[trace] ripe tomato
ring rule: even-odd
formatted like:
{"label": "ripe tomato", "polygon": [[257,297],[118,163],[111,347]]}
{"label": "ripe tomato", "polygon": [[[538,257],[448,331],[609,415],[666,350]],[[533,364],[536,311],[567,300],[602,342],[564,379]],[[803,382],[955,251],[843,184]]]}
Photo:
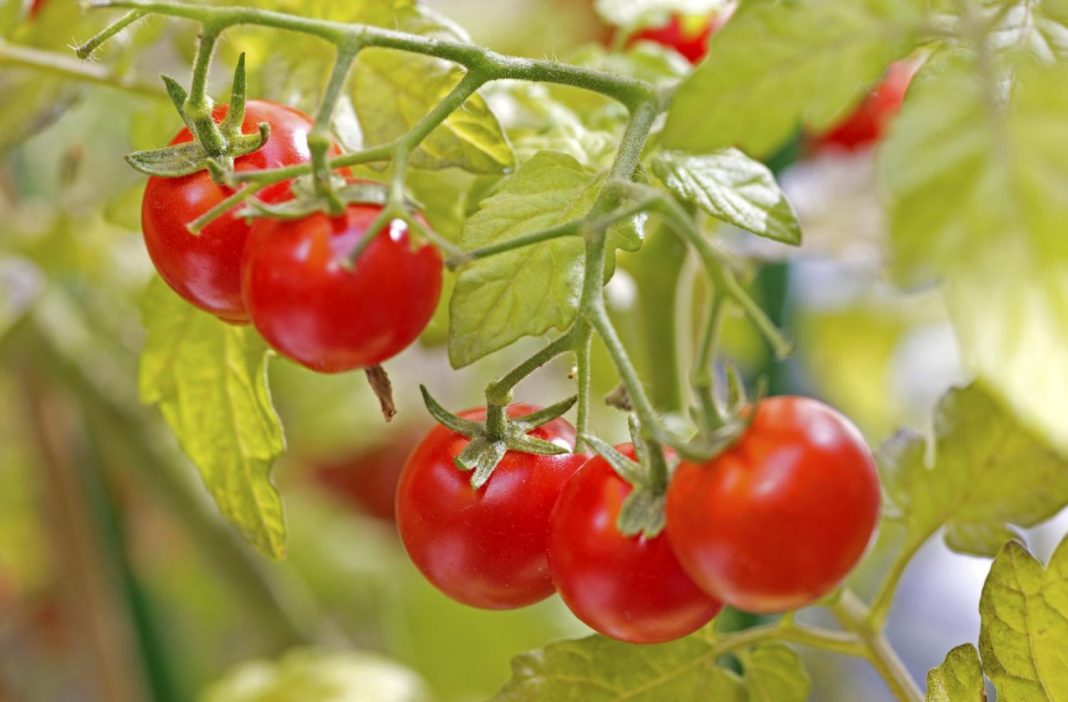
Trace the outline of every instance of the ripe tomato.
{"label": "ripe tomato", "polygon": [[[489,609],[507,609],[529,605],[550,595],[554,591],[546,553],[550,511],[566,482],[588,457],[579,455],[544,456],[508,451],[486,483],[476,491],[470,485],[470,474],[458,470],[452,462],[470,440],[442,426],[435,426],[409,456],[397,490],[397,529],[412,561],[432,584],[451,598],[468,605]],[[563,419],[555,419],[529,432],[532,436],[571,447],[575,437],[574,428]],[[538,409],[527,405],[511,405],[508,411],[512,417]],[[485,418],[484,408],[463,413],[464,418],[479,420]]]}
{"label": "ripe tomato", "polygon": [[[633,488],[600,456],[589,460],[567,483],[551,514],[548,554],[553,580],[563,600],[577,617],[603,635],[631,643],[654,643],[672,640],[693,632],[711,620],[723,605],[700,590],[682,569],[664,532],[651,539],[641,535],[626,537],[617,530],[616,523],[621,506]],[[628,444],[616,447],[633,458],[633,447]]]}
{"label": "ripe tomato", "polygon": [[395,495],[400,476],[410,451],[420,437],[405,432],[398,434],[391,434],[387,442],[351,454],[330,462],[325,462],[314,467],[313,480],[320,487],[359,511],[383,521],[393,522],[395,518]]}
{"label": "ripe tomato", "polygon": [[800,397],[772,397],[757,404],[755,417],[744,435],[726,451],[703,465],[683,463],[677,470],[669,488],[667,502],[667,534],[684,568],[702,589],[739,609],[761,613],[783,611],[807,605],[832,591],[860,559],[875,529],[880,503],[880,489],[874,460],[858,429],[838,412],[816,400]]}
{"label": "ripe tomato", "polygon": [[890,122],[900,109],[910,82],[916,68],[911,62],[896,62],[890,66],[885,77],[860,104],[854,111],[827,132],[816,139],[817,148],[836,148],[853,151],[875,143],[881,139],[886,132]]}
{"label": "ripe tomato", "polygon": [[628,41],[628,45],[641,40],[650,41],[674,49],[693,64],[699,63],[708,52],[708,40],[721,23],[708,17],[694,16],[681,16],[676,14],[671,16],[668,22],[662,26],[645,28],[631,36]]}
{"label": "ripe tomato", "polygon": [[399,353],[419,336],[435,310],[442,286],[442,260],[439,251],[427,243],[413,248],[406,225],[395,220],[373,239],[350,270],[343,263],[381,210],[381,205],[350,204],[343,215],[333,218],[319,212],[296,221],[261,218],[254,223],[246,247],[243,289],[250,316],[257,330],[275,350],[311,369],[322,372],[338,372],[373,366]]}
{"label": "ripe tomato", "polygon": [[[234,190],[215,184],[206,170],[178,178],[149,177],[142,203],[142,225],[148,253],[161,276],[180,295],[194,305],[231,323],[247,323],[248,316],[241,294],[241,263],[249,228],[245,221],[227,213],[210,224],[197,236],[189,232],[186,225],[232,194]],[[235,159],[236,171],[258,170],[298,164],[310,159],[306,138],[313,125],[311,118],[301,112],[280,104],[252,100],[247,103],[242,129],[245,134],[255,132],[260,121],[271,126],[270,138],[261,149]],[[290,198],[290,182],[284,181],[261,190],[257,197],[267,202],[276,202]],[[171,143],[176,144],[192,141],[189,129],[182,129]],[[229,110],[227,105],[219,105],[213,112],[214,121],[220,122]]]}

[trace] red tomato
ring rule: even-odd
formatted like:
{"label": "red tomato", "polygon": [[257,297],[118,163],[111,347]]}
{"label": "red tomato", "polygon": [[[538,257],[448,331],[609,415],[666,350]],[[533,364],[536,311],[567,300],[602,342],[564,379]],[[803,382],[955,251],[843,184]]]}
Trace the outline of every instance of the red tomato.
{"label": "red tomato", "polygon": [[243,290],[251,319],[262,336],[277,351],[311,369],[322,372],[338,372],[373,366],[399,353],[419,336],[434,312],[442,287],[442,260],[439,251],[427,243],[413,248],[406,225],[396,219],[377,235],[361,254],[353,269],[343,263],[381,210],[381,205],[350,204],[343,215],[333,218],[319,212],[299,220],[257,219],[253,225],[246,248]]}
{"label": "red tomato", "polygon": [[646,28],[632,35],[628,41],[628,45],[641,40],[650,41],[673,49],[685,57],[693,64],[699,63],[707,53],[709,39],[719,25],[712,18],[700,17],[683,17],[673,14],[669,21],[662,26]]}
{"label": "red tomato", "polygon": [[[509,609],[532,604],[550,595],[554,590],[546,554],[550,512],[565,483],[588,458],[581,455],[544,456],[508,451],[484,486],[474,491],[470,484],[470,473],[458,471],[452,460],[463,450],[470,440],[440,425],[431,430],[411,454],[402,474],[397,494],[397,527],[410,558],[428,580],[449,597],[466,604],[487,609]],[[531,431],[529,435],[571,447],[575,437],[574,428],[563,419],[556,419]],[[537,410],[529,405],[511,405],[508,411],[511,417]],[[485,416],[484,408],[463,413],[464,418],[480,420]]]}
{"label": "red tomato", "polygon": [[[231,323],[247,323],[248,316],[241,294],[242,257],[249,230],[249,224],[227,212],[197,235],[190,234],[186,225],[233,193],[231,189],[215,184],[206,170],[179,178],[149,177],[142,203],[142,226],[148,252],[159,273],[177,293],[194,305]],[[252,100],[247,103],[242,129],[245,134],[255,132],[260,121],[271,126],[270,136],[263,148],[234,160],[236,171],[258,170],[299,164],[310,159],[306,138],[314,122],[304,113],[280,104]],[[284,181],[261,190],[257,197],[267,202],[278,202],[291,197],[290,182]],[[190,142],[193,138],[188,129],[182,129],[171,144]],[[213,112],[214,121],[220,122],[229,110],[227,105],[219,105]]]}
{"label": "red tomato", "polygon": [[[649,539],[642,535],[626,537],[617,530],[616,523],[621,507],[632,488],[602,457],[594,457],[585,464],[566,485],[551,515],[548,554],[553,580],[563,600],[577,617],[603,635],[631,643],[654,643],[672,640],[691,633],[707,623],[721,610],[722,604],[701,591],[681,568],[665,534]],[[633,458],[633,447],[628,444],[616,447]]]}
{"label": "red tomato", "polygon": [[880,491],[875,462],[861,434],[849,420],[823,403],[804,397],[773,397],[760,402],[749,429],[730,449],[703,465],[683,463],[677,470],[669,488],[667,502],[667,534],[684,568],[703,590],[742,610],[761,613],[784,611],[807,605],[832,591],[859,561],[875,529],[880,505]]}
{"label": "red tomato", "polygon": [[899,111],[916,66],[909,62],[896,62],[890,66],[885,77],[852,113],[827,132],[816,139],[817,147],[837,148],[853,151],[877,142],[884,136],[892,119]]}
{"label": "red tomato", "polygon": [[355,453],[335,461],[316,466],[313,472],[315,482],[333,495],[366,514],[384,521],[393,522],[395,517],[395,495],[401,473],[409,454],[419,437],[403,433],[391,436],[387,442]]}
{"label": "red tomato", "polygon": [[31,18],[36,17],[43,8],[47,0],[31,0],[28,12],[28,16]]}

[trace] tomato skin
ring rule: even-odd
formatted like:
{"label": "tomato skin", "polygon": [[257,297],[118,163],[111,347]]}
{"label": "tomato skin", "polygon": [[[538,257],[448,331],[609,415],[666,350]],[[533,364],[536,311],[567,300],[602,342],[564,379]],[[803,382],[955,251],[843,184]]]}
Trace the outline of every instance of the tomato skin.
{"label": "tomato skin", "polygon": [[915,71],[915,66],[908,62],[896,62],[890,66],[885,77],[864,99],[856,109],[831,129],[816,139],[817,146],[826,149],[834,148],[850,151],[855,151],[877,142],[885,135],[891,121],[900,109],[912,77]]}
{"label": "tomato skin", "polygon": [[667,496],[667,534],[684,568],[703,590],[741,610],[762,613],[785,611],[807,605],[831,592],[859,561],[871,539],[879,514],[880,490],[875,462],[861,434],[844,415],[811,398],[784,396],[759,401],[754,419],[745,434],[728,450],[704,464],[682,463],[673,477]]}
{"label": "tomato skin", "polygon": [[412,448],[422,436],[405,433],[391,434],[388,441],[314,466],[311,477],[317,486],[356,510],[384,522],[394,523],[395,519],[395,495],[401,473]]}
{"label": "tomato skin", "polygon": [[[158,272],[175,291],[190,303],[231,323],[248,323],[248,316],[241,294],[242,257],[250,226],[229,212],[210,224],[197,236],[189,232],[186,225],[235,192],[230,188],[215,184],[206,170],[178,178],[149,177],[142,202],[142,227],[147,250]],[[306,138],[313,125],[312,119],[304,113],[286,106],[265,101],[249,100],[241,132],[255,133],[260,122],[267,122],[271,128],[269,139],[261,149],[235,159],[235,171],[257,170],[300,164],[310,159]],[[258,193],[259,199],[274,204],[291,196],[290,181],[270,185]],[[188,129],[182,129],[170,144],[190,142],[193,138]],[[213,119],[220,123],[228,111],[228,105],[218,105],[213,112]]]}
{"label": "tomato skin", "polygon": [[650,41],[673,49],[682,55],[692,64],[698,64],[708,52],[708,41],[719,25],[710,18],[702,18],[699,22],[676,14],[671,16],[667,23],[658,27],[648,27],[629,37],[628,46],[640,40]]}
{"label": "tomato skin", "polygon": [[[722,608],[722,604],[700,590],[683,570],[663,532],[651,539],[642,535],[627,537],[617,530],[616,523],[622,504],[633,488],[602,458],[598,456],[589,460],[567,483],[551,514],[548,554],[553,580],[563,600],[577,617],[601,634],[625,642],[643,644],[665,642],[690,634],[710,621]],[[627,443],[616,448],[633,458],[633,447]]]}
{"label": "tomato skin", "polygon": [[365,234],[367,228],[382,209],[380,205],[350,204],[343,215],[335,218],[318,212],[299,220],[258,219],[253,225],[246,247],[243,292],[253,324],[268,343],[280,353],[313,370],[330,373],[370,367],[392,357],[411,344],[428,324],[440,295],[442,283],[442,259],[438,250],[426,243],[413,250],[406,225],[396,219],[365,248],[352,270],[345,267],[343,261]]}
{"label": "tomato skin", "polygon": [[[397,495],[397,528],[411,560],[431,583],[455,601],[485,609],[511,609],[531,604],[550,596],[554,590],[546,554],[550,512],[565,483],[588,458],[583,455],[538,456],[509,450],[486,483],[475,492],[470,485],[471,474],[459,471],[452,462],[470,440],[442,426],[435,426],[415,448],[402,473]],[[533,437],[573,445],[576,430],[564,419],[556,419],[529,432]],[[530,413],[538,408],[522,404],[509,406],[510,417]],[[485,416],[484,408],[461,413],[464,418],[480,420]]]}

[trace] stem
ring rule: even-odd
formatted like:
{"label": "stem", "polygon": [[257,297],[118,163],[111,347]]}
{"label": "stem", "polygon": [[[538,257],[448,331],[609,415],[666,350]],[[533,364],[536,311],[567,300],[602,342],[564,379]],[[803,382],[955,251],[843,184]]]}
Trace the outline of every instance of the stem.
{"label": "stem", "polygon": [[575,452],[580,452],[585,447],[583,438],[588,430],[589,418],[589,404],[592,378],[590,360],[592,336],[591,329],[584,325],[575,347],[577,373],[576,382],[576,389],[578,399],[576,413],[576,438]]}
{"label": "stem", "polygon": [[222,158],[228,160],[226,140],[212,117],[212,102],[206,94],[206,83],[220,29],[205,24],[199,37],[197,50],[192,70],[191,84],[184,107],[185,117],[191,126],[206,154],[212,158]]}
{"label": "stem", "polygon": [[909,564],[927,537],[924,537],[909,544],[898,554],[880,588],[873,599],[870,609],[869,620],[871,627],[881,629],[884,625],[889,613],[898,586]]}
{"label": "stem", "polygon": [[108,40],[135,22],[144,17],[145,13],[139,10],[133,10],[95,35],[76,49],[76,55],[81,59],[86,59],[90,55],[100,46]]}
{"label": "stem", "polygon": [[64,78],[116,89],[136,95],[158,99],[165,98],[164,93],[154,86],[132,80],[128,80],[113,73],[104,66],[86,63],[64,55],[29,47],[12,44],[0,39],[0,65],[21,67],[48,73]]}
{"label": "stem", "polygon": [[237,205],[251,198],[266,186],[265,184],[256,184],[246,186],[223,200],[187,225],[188,230],[193,234],[198,234],[212,222],[220,217]]}
{"label": "stem", "polygon": [[356,40],[339,44],[335,63],[326,87],[315,123],[307,138],[311,159],[315,190],[328,204],[329,213],[334,216],[339,216],[344,210],[344,204],[336,192],[331,181],[332,173],[328,157],[332,142],[329,131],[331,121],[342,90],[347,82],[360,45]]}
{"label": "stem", "polygon": [[536,370],[543,366],[556,357],[574,348],[577,327],[573,325],[567,332],[528,358],[500,379],[489,384],[486,389],[486,398],[488,403],[501,406],[506,405],[511,401],[511,391],[520,382]]}
{"label": "stem", "polygon": [[448,265],[452,270],[474,260],[488,257],[509,251],[567,236],[575,236],[580,234],[585,224],[585,219],[576,219],[544,230],[533,232],[462,253],[448,261]]}
{"label": "stem", "polygon": [[706,318],[701,332],[700,343],[696,356],[691,382],[699,403],[705,430],[710,434],[723,424],[724,418],[723,411],[715,395],[715,371],[713,361],[720,331],[724,305],[722,296],[713,289]]}
{"label": "stem", "polygon": [[856,633],[863,642],[866,648],[865,657],[884,680],[893,695],[901,702],[922,702],[923,696],[916,683],[879,628],[874,627],[870,620],[870,611],[850,590],[844,590],[836,601],[830,605],[831,611],[844,628]]}

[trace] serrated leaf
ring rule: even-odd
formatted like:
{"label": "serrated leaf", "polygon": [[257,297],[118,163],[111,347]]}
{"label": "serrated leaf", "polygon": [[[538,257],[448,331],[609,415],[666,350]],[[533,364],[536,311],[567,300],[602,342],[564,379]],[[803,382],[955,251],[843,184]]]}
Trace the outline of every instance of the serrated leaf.
{"label": "serrated leaf", "polygon": [[[453,64],[439,59],[383,49],[371,49],[360,53],[353,74],[351,94],[365,139],[370,144],[385,143],[403,134],[430,112],[461,79],[464,73]],[[511,168],[515,161],[510,144],[495,116],[481,96],[476,93],[431,133],[411,156],[411,166],[432,169],[457,167],[472,173],[502,173]],[[363,21],[417,34],[455,40],[465,38],[461,30],[421,5],[403,0],[393,0],[391,10],[364,17]]]}
{"label": "serrated leaf", "polygon": [[998,702],[1062,702],[1068,699],[1068,538],[1057,548],[1046,569],[1017,542],[1009,542],[997,556],[984,586],[980,604],[981,625],[980,648],[984,670],[996,687]]}
{"label": "serrated leaf", "polygon": [[892,200],[891,233],[898,276],[908,281],[939,277],[946,281],[945,292],[967,364],[1029,424],[1042,432],[1063,451],[1068,451],[1068,274],[1068,244],[1063,227],[1068,218],[1068,130],[1068,63],[1049,68],[1032,64],[1012,70],[1000,62],[987,71],[967,49],[935,53],[919,72],[880,156]]}
{"label": "serrated leaf", "polygon": [[708,57],[680,88],[670,111],[661,142],[666,148],[706,153],[725,146],[737,146],[756,156],[765,156],[784,142],[801,122],[821,131],[847,112],[880,77],[890,63],[915,49],[926,3],[919,0],[824,0],[820,2],[779,2],[775,0],[758,0],[743,4],[733,18],[711,39]]}
{"label": "serrated leaf", "polygon": [[943,663],[928,672],[926,682],[927,688],[924,702],[985,702],[986,698],[984,680],[978,652],[972,644],[965,644],[952,649],[947,655]]}
{"label": "serrated leaf", "polygon": [[[576,237],[563,237],[472,262],[461,271],[450,305],[449,357],[454,367],[463,367],[527,335],[539,335],[553,328],[564,330],[575,317],[582,279],[583,241]],[[563,154],[542,152],[529,160],[493,195],[483,200],[479,211],[467,220],[460,245],[469,250],[561,224],[586,213],[597,193],[589,187],[593,178],[575,159]]]}
{"label": "serrated leaf", "polygon": [[936,412],[933,461],[928,465],[924,440],[905,431],[892,439],[879,451],[884,486],[890,498],[900,510],[912,544],[919,544],[942,526],[946,527],[946,543],[957,551],[992,557],[1011,534],[1009,524],[1027,528],[1051,517],[1068,503],[1068,462],[1031,433],[977,384],[949,391],[941,401]]}
{"label": "serrated leaf", "polygon": [[257,548],[270,558],[281,558],[285,552],[286,530],[282,499],[270,479],[271,464],[284,450],[283,430],[271,403],[266,374],[268,351],[250,328],[228,325],[184,302],[159,279],[153,280],[142,302],[142,318],[149,334],[142,353],[139,382],[142,402],[157,404],[183,449],[199,470],[205,485],[224,515]]}
{"label": "serrated leaf", "polygon": [[681,200],[697,205],[709,215],[755,234],[788,244],[797,245],[801,243],[801,232],[797,217],[769,169],[764,165],[734,148],[726,148],[709,154],[695,155],[670,151],[659,153],[652,162],[652,168],[657,177]]}
{"label": "serrated leaf", "polygon": [[744,656],[750,660],[743,677],[716,665],[716,660],[724,653],[711,633],[702,633],[665,644],[642,646],[629,645],[598,636],[554,643],[544,648],[517,656],[513,661],[513,677],[490,702],[662,702],[666,700],[714,700],[718,702],[805,702],[811,684],[799,657],[788,647],[776,644],[754,648]]}
{"label": "serrated leaf", "polygon": [[199,697],[199,702],[275,702],[283,700],[299,700],[303,702],[428,702],[431,698],[426,686],[416,673],[393,661],[377,654],[358,651],[332,652],[309,650],[296,650],[286,654],[277,661],[254,661],[242,663],[231,670],[220,680],[209,686]]}

